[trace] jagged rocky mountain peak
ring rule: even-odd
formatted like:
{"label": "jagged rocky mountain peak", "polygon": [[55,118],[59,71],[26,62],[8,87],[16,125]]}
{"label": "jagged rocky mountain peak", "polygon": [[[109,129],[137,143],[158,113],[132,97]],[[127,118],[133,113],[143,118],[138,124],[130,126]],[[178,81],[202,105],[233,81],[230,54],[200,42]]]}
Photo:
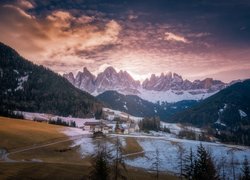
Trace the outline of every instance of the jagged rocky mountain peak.
{"label": "jagged rocky mountain peak", "polygon": [[211,94],[220,90],[228,85],[221,81],[212,79],[213,78],[207,78],[203,80],[195,80],[192,82],[188,80],[182,78],[182,76],[176,73],[170,72],[164,73],[158,74],[160,75],[153,74],[142,82],[135,80],[127,71],[121,70],[117,71],[114,67],[110,66],[96,76],[95,76],[85,67],[83,68],[83,72],[79,72],[74,79],[72,72],[63,76],[70,81],[73,85],[80,89],[88,92],[94,95],[97,95],[106,91],[113,90],[119,92],[123,94],[128,94],[137,95],[148,100],[167,100],[172,96],[178,96],[177,100],[194,99],[200,99],[208,96],[207,93]]}

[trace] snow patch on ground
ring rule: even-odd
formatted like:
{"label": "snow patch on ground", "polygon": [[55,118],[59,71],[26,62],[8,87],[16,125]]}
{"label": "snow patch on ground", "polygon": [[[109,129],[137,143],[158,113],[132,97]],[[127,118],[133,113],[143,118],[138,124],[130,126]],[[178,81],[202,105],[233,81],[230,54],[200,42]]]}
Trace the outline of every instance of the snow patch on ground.
{"label": "snow patch on ground", "polygon": [[244,111],[239,109],[240,110],[238,110],[241,117],[242,118],[246,117],[247,115]]}
{"label": "snow patch on ground", "polygon": [[[180,139],[176,138],[171,135],[160,136],[155,136],[143,135],[139,133],[135,135],[109,135],[114,138],[118,137],[120,139],[123,146],[126,146],[125,137],[131,137],[135,138],[139,145],[143,148],[144,156],[136,156],[132,159],[125,156],[125,162],[129,165],[135,167],[142,168],[148,170],[152,170],[153,159],[155,158],[156,150],[160,151],[159,152],[160,164],[160,171],[175,173],[179,173],[179,151],[180,147],[184,149],[187,154],[191,148],[195,153],[198,146],[202,143],[205,148],[212,153],[214,161],[218,164],[220,159],[223,157],[226,159],[226,163],[225,171],[228,177],[232,177],[231,173],[231,169],[229,166],[231,159],[233,153],[236,164],[235,163],[236,175],[241,171],[241,164],[243,161],[245,156],[250,160],[250,149],[249,147],[233,145],[228,145],[219,143],[203,142],[191,140]],[[87,138],[83,137],[83,138],[75,140],[73,146],[80,146],[79,151],[83,158],[91,155],[96,152],[97,143],[97,139]],[[67,135],[77,135],[84,134],[84,131],[80,131],[75,128],[66,128],[63,132]],[[114,146],[108,140],[105,145],[109,148],[111,148]],[[101,140],[102,144],[105,141]],[[114,152],[111,153],[114,154]]]}
{"label": "snow patch on ground", "polygon": [[23,90],[23,83],[26,82],[27,82],[29,75],[25,75],[27,76],[23,76],[19,78],[18,79],[18,85],[16,89],[15,90],[15,91],[22,90]]}
{"label": "snow patch on ground", "polygon": [[[157,101],[161,102],[163,101],[167,101],[168,103],[179,102],[177,101],[188,100],[199,100],[204,99],[216,93],[218,91],[211,93],[206,92],[206,90],[203,90],[205,92],[195,94],[196,93],[191,94],[190,92],[186,91],[181,91],[181,93],[173,91],[174,90],[162,91],[157,91],[141,89],[138,91],[141,93],[137,94],[137,95],[143,99],[144,99],[151,102],[156,103]],[[201,90],[199,90],[199,92],[203,91]]]}
{"label": "snow patch on ground", "polygon": [[26,112],[20,111],[14,111],[14,113],[18,114],[22,114],[26,120],[38,120],[42,121],[57,120],[58,118],[65,122],[69,122],[73,121],[75,122],[77,127],[83,127],[84,123],[88,121],[89,122],[99,122],[99,120],[97,120],[94,118],[79,118],[67,117],[52,115],[51,114],[39,113]]}
{"label": "snow patch on ground", "polygon": [[63,127],[62,133],[63,133],[68,136],[71,137],[71,136],[86,135],[91,134],[87,131],[85,131],[81,129],[77,128],[75,128],[65,127],[64,129]]}
{"label": "snow patch on ground", "polygon": [[[129,115],[129,119],[133,120],[133,121],[137,122],[143,119],[142,117],[136,117],[131,115],[117,110],[113,110],[108,108],[103,108],[103,111],[106,112],[110,112],[114,113],[114,116],[117,117],[127,118]],[[112,119],[111,117],[110,119]]]}
{"label": "snow patch on ground", "polygon": [[198,128],[190,126],[184,126],[180,124],[176,123],[170,123],[162,122],[161,120],[161,126],[162,128],[166,127],[166,128],[170,129],[170,132],[176,135],[178,135],[180,131],[186,129],[193,132],[197,133],[201,133],[203,131],[199,128]]}
{"label": "snow patch on ground", "polygon": [[222,122],[221,121],[221,117],[223,113],[226,109],[228,106],[227,104],[224,104],[223,108],[219,109],[218,114],[218,118],[216,122],[214,123],[225,127],[226,127],[226,124]]}
{"label": "snow patch on ground", "polygon": [[124,109],[128,110],[127,106],[126,105],[125,103],[124,106],[123,104]]}
{"label": "snow patch on ground", "polygon": [[[199,141],[184,140],[180,139],[172,138],[159,139],[141,138],[137,138],[137,141],[144,150],[145,156],[136,158],[132,160],[126,160],[127,164],[137,167],[144,168],[149,170],[152,169],[152,162],[148,161],[155,157],[155,152],[157,148],[160,154],[159,155],[161,160],[160,167],[161,171],[167,171],[175,173],[178,173],[179,168],[178,167],[179,157],[178,153],[179,151],[179,147],[185,148],[183,149],[188,152],[192,148],[195,152],[200,143]],[[234,154],[235,161],[242,163],[245,156],[249,159],[250,157],[250,150],[248,147],[234,146],[213,143],[203,142],[201,143],[211,152],[213,156],[215,161],[219,161],[222,157],[226,157],[226,164],[229,164],[231,156],[231,152],[235,153]],[[241,167],[238,163],[236,166],[236,171],[239,172]],[[230,169],[231,168],[227,167],[226,172],[230,175]]]}

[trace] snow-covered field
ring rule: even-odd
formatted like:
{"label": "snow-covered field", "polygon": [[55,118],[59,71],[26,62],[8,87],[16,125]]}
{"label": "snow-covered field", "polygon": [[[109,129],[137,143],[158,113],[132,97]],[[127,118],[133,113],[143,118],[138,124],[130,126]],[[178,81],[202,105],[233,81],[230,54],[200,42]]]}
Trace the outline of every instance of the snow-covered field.
{"label": "snow-covered field", "polygon": [[[182,148],[185,150],[185,153],[188,153],[191,147],[195,152],[201,141],[196,141],[190,140],[178,139],[169,134],[165,134],[165,136],[151,136],[136,134],[138,135],[111,135],[114,136],[118,136],[123,143],[122,143],[125,147],[124,137],[132,137],[136,139],[136,140],[143,149],[144,153],[144,156],[139,156],[131,158],[126,159],[126,163],[131,166],[136,167],[143,168],[147,170],[152,170],[152,164],[155,157],[156,150],[158,149],[159,153],[160,160],[160,170],[169,172],[174,173],[179,173],[178,162],[179,164],[179,149]],[[241,164],[245,156],[250,160],[250,148],[243,146],[229,145],[217,143],[201,142],[212,154],[215,161],[217,165],[219,164],[221,159],[224,158],[226,159],[225,168],[227,176],[231,177],[231,171],[230,164],[233,153],[235,164],[236,174],[240,172]],[[83,157],[91,155],[95,152],[96,143],[94,139],[90,138],[81,138],[83,139],[76,140],[72,146],[80,145],[80,152]],[[64,132],[66,134],[71,134],[84,133],[79,131],[74,128],[69,129]],[[107,146],[109,147],[112,145],[108,142]],[[76,132],[69,133],[69,131],[74,131]],[[218,170],[220,170],[219,167],[218,165]]]}
{"label": "snow-covered field", "polygon": [[75,122],[77,127],[81,127],[83,126],[85,122],[96,122],[100,121],[95,119],[96,118],[82,118],[66,117],[53,115],[49,114],[39,113],[25,112],[15,111],[15,113],[22,114],[26,120],[43,120],[41,121],[57,120],[59,118],[63,121],[68,122],[73,121]]}
{"label": "snow-covered field", "polygon": [[122,112],[120,111],[107,108],[103,108],[103,111],[106,112],[112,113],[115,115],[108,115],[108,119],[113,119],[115,117],[127,118],[130,117],[128,118],[134,121],[137,122],[143,119],[142,117],[136,117],[131,115],[124,112]]}
{"label": "snow-covered field", "polygon": [[199,128],[198,128],[190,126],[184,126],[180,124],[176,123],[170,123],[162,122],[161,120],[161,126],[162,128],[165,127],[170,129],[170,132],[176,135],[178,135],[181,130],[186,129],[197,133],[201,133],[203,131]]}

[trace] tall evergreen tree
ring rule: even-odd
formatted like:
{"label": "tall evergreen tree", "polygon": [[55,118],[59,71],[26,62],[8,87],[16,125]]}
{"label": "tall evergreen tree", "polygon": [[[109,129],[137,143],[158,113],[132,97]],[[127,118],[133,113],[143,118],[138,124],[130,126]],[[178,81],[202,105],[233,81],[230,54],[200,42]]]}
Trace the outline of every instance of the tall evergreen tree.
{"label": "tall evergreen tree", "polygon": [[190,149],[190,153],[184,157],[183,164],[182,176],[186,179],[189,180],[195,179],[194,178],[195,171],[194,173],[195,165],[195,158],[192,148]]}
{"label": "tall evergreen tree", "polygon": [[179,176],[181,180],[183,179],[183,175],[184,163],[184,158],[185,148],[184,150],[183,146],[179,145],[178,148],[178,156],[179,162],[178,163],[180,170]]}
{"label": "tall evergreen tree", "polygon": [[242,172],[243,174],[241,180],[250,180],[250,174],[249,163],[247,157],[245,156],[243,164]]}
{"label": "tall evergreen tree", "polygon": [[217,172],[214,165],[213,161],[209,152],[204,148],[202,144],[201,143],[199,147],[198,145],[197,154],[197,158],[194,171],[194,179],[199,180],[217,180],[218,178]]}

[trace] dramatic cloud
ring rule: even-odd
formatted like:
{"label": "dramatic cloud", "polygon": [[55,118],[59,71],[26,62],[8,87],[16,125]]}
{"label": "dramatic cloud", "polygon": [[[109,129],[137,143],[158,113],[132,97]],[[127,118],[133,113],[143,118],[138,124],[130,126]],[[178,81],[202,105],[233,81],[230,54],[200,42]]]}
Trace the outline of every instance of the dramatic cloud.
{"label": "dramatic cloud", "polygon": [[95,60],[90,60],[83,57],[80,57],[75,54],[76,51],[90,50],[95,49],[99,46],[107,45],[116,43],[121,27],[115,20],[110,20],[104,23],[104,28],[94,24],[90,24],[95,18],[84,15],[76,17],[69,12],[60,10],[52,12],[42,19],[37,18],[34,16],[29,14],[19,7],[14,5],[7,4],[1,7],[1,14],[0,21],[1,31],[5,33],[0,35],[1,40],[14,47],[23,55],[27,58],[35,61],[40,64],[44,64],[58,71],[63,72],[63,64],[65,67],[75,65],[73,69],[77,66],[79,67],[86,63],[93,63]]}
{"label": "dramatic cloud", "polygon": [[95,73],[102,71],[107,66],[113,66],[118,70],[122,69],[128,71],[137,79],[144,79],[152,73],[158,74],[170,71],[178,73],[189,79],[204,78],[209,76],[227,81],[239,78],[245,78],[250,76],[250,21],[250,4],[243,0],[236,1],[230,0],[220,2],[207,0],[199,1],[194,0],[177,2],[171,0],[143,1],[128,0],[124,3],[114,0],[96,0],[58,1],[18,0],[4,1],[0,1],[0,40],[16,49],[20,54],[36,63],[44,65],[59,73],[81,70],[85,66]]}
{"label": "dramatic cloud", "polygon": [[165,36],[164,39],[168,41],[174,41],[178,42],[189,43],[189,42],[186,38],[175,34],[170,32],[165,32]]}
{"label": "dramatic cloud", "polygon": [[34,5],[30,2],[26,0],[18,0],[17,3],[17,5],[24,9],[30,9],[34,8]]}

